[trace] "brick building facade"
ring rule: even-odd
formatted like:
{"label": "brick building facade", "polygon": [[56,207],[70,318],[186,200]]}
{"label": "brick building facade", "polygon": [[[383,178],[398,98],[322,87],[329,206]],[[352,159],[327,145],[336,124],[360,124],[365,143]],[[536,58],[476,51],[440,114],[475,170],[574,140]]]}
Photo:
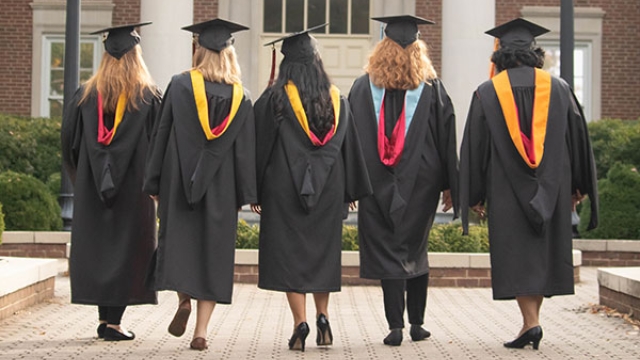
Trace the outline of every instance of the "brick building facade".
{"label": "brick building facade", "polygon": [[[574,0],[576,8],[599,8],[602,12],[602,42],[599,92],[601,107],[598,117],[605,118],[639,119],[640,114],[640,71],[640,39],[637,35],[640,31],[640,2],[636,0]],[[40,116],[34,101],[32,86],[42,75],[33,70],[34,44],[40,44],[34,41],[34,3],[47,4],[48,0],[3,0],[0,18],[0,113],[30,116]],[[424,27],[420,32],[430,46],[430,55],[438,72],[442,71],[443,46],[442,42],[443,0],[415,0],[415,14],[435,21],[437,25]],[[82,0],[83,7],[91,4],[111,9],[111,24],[133,23],[141,20],[141,0]],[[495,24],[502,23],[514,17],[523,16],[522,7],[559,7],[561,0],[495,0]],[[217,16],[222,0],[193,0],[193,22],[199,22]],[[459,116],[464,117],[466,109],[461,108],[457,110]]]}

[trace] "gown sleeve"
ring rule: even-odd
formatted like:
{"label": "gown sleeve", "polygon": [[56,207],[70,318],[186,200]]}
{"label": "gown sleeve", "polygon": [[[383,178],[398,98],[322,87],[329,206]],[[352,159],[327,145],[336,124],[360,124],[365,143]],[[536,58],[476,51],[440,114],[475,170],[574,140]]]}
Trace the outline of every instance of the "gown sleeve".
{"label": "gown sleeve", "polygon": [[83,86],[76,91],[69,103],[65,107],[63,117],[61,131],[61,148],[63,164],[70,178],[72,183],[75,183],[76,174],[79,157],[80,147],[83,132],[82,125],[82,113],[79,104],[83,91]]}
{"label": "gown sleeve", "polygon": [[268,88],[254,104],[255,124],[256,156],[257,200],[260,204],[262,183],[264,179],[264,175],[270,158],[277,139],[278,129],[278,125],[272,102],[273,92]]}
{"label": "gown sleeve", "polygon": [[460,201],[463,230],[464,234],[468,234],[468,216],[469,208],[478,204],[484,204],[486,197],[486,190],[487,168],[490,156],[490,132],[487,126],[485,116],[479,99],[477,93],[474,93],[471,103],[465,127],[460,154]]}
{"label": "gown sleeve", "polygon": [[596,229],[598,222],[598,208],[597,177],[595,163],[587,126],[582,110],[572,91],[571,92],[568,120],[567,141],[571,158],[572,182],[572,194],[576,194],[577,191],[589,197],[591,210],[590,215],[590,220],[587,230]]}
{"label": "gown sleeve", "polygon": [[157,119],[153,127],[150,145],[147,155],[144,184],[142,189],[150,195],[158,195],[159,191],[161,172],[165,154],[173,124],[173,112],[171,88],[171,84],[169,84],[166,92],[158,111]]}
{"label": "gown sleeve", "polygon": [[456,122],[454,108],[450,98],[447,92],[441,81],[437,80],[434,83],[434,94],[435,98],[436,114],[438,121],[438,149],[440,158],[442,162],[446,167],[443,190],[450,189],[453,205],[454,219],[458,217],[459,211],[459,196],[458,192],[459,172],[458,166],[459,166],[457,151],[456,136]]}
{"label": "gown sleeve", "polygon": [[347,203],[355,201],[373,193],[373,192],[364,158],[356,125],[347,100],[343,98],[341,103],[343,111],[348,111],[348,126],[345,139],[342,145],[342,153],[345,170],[346,183],[345,190],[345,202]]}
{"label": "gown sleeve", "polygon": [[256,181],[256,168],[255,159],[256,155],[254,113],[250,99],[246,97],[242,106],[250,107],[247,113],[247,118],[235,141],[234,146],[236,184],[237,204],[238,207],[248,204],[257,202]]}

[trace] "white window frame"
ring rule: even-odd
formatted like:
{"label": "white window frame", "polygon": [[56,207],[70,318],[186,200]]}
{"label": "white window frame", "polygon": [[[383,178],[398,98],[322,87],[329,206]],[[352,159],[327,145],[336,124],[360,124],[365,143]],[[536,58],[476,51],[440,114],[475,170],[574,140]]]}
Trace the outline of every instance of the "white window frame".
{"label": "white window frame", "polygon": [[[590,42],[582,41],[576,41],[574,45],[574,91],[583,109],[586,120],[589,121],[593,120],[592,107],[590,103],[593,91],[592,77],[589,75],[592,73],[593,53],[593,47]],[[560,49],[560,41],[545,40],[541,40],[536,43],[546,51]],[[578,67],[576,64],[580,55],[579,52],[584,52],[582,68],[582,72],[578,75],[577,71]],[[581,93],[578,93],[575,89],[575,82],[579,77],[582,81],[582,86]],[[552,75],[559,77],[560,74],[559,66],[555,71],[551,71]]]}
{"label": "white window frame", "polygon": [[[329,26],[326,26],[324,34],[343,35],[352,35],[352,7],[353,1],[351,0],[347,0],[347,34],[339,33],[329,33]],[[287,34],[286,27],[286,7],[288,1],[301,1],[299,0],[282,0],[282,13],[281,34]],[[303,7],[303,27],[308,29],[308,0],[301,0],[304,2]],[[325,8],[325,18],[329,22],[331,7],[331,0],[325,0],[326,7]],[[369,15],[371,18],[372,8],[372,0],[369,0]],[[368,32],[367,34],[353,34],[355,36],[369,36]]]}
{"label": "white window frame", "polygon": [[[62,100],[64,94],[54,96],[50,94],[51,68],[51,43],[65,43],[65,39],[64,35],[45,35],[42,42],[43,46],[42,52],[43,56],[42,69],[42,78],[43,82],[41,88],[41,95],[40,114],[44,117],[50,117],[50,100]],[[97,36],[82,36],[80,39],[80,43],[93,43],[94,47],[93,56],[93,74],[96,71],[100,63],[103,51],[102,46],[101,37]]]}

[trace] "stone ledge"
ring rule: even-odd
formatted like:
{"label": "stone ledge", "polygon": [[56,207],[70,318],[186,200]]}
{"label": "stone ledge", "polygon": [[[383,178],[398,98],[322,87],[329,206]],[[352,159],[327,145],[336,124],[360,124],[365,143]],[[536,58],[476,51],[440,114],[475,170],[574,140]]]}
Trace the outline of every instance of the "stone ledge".
{"label": "stone ledge", "polygon": [[14,258],[2,257],[0,260],[0,320],[5,318],[32,305],[39,303],[54,296],[55,278],[58,272],[59,265],[58,260],[54,259]]}
{"label": "stone ledge", "polygon": [[579,250],[587,252],[640,252],[640,240],[603,240],[593,239],[589,240],[583,239],[573,239],[573,248]]}
{"label": "stone ledge", "polygon": [[640,267],[626,267],[622,268],[598,268],[599,300],[601,305],[605,305],[613,308],[621,312],[629,313],[637,319],[640,312]]}

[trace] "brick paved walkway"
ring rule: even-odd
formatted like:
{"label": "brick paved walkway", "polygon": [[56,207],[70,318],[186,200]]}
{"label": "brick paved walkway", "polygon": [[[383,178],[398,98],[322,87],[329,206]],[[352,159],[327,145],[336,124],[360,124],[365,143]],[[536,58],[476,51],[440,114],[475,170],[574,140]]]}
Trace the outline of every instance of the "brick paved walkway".
{"label": "brick paved walkway", "polygon": [[[343,292],[332,295],[330,306],[330,317],[335,339],[333,347],[323,348],[315,347],[315,326],[310,333],[305,353],[288,351],[286,344],[292,329],[292,321],[284,294],[259,290],[255,285],[239,284],[235,286],[233,305],[219,305],[214,312],[209,330],[209,349],[203,352],[191,351],[188,346],[195,321],[193,314],[185,335],[181,338],[172,337],[165,331],[176,307],[175,293],[161,292],[159,305],[130,307],[124,315],[123,324],[135,332],[137,340],[117,343],[98,340],[95,334],[97,311],[94,307],[69,305],[69,278],[59,276],[56,280],[56,297],[47,303],[35,306],[0,322],[0,359],[281,359],[563,359],[640,359],[640,336],[637,330],[620,319],[589,313],[590,304],[598,303],[596,268],[581,268],[582,282],[576,286],[576,295],[559,297],[544,300],[541,320],[545,335],[538,351],[505,349],[501,342],[512,339],[521,323],[515,301],[499,302],[491,301],[491,289],[430,288],[426,326],[434,334],[429,340],[413,343],[405,330],[405,340],[401,347],[387,347],[381,343],[387,332],[382,305],[382,295],[379,287],[343,287]],[[308,313],[313,318],[312,300],[309,296]]]}

